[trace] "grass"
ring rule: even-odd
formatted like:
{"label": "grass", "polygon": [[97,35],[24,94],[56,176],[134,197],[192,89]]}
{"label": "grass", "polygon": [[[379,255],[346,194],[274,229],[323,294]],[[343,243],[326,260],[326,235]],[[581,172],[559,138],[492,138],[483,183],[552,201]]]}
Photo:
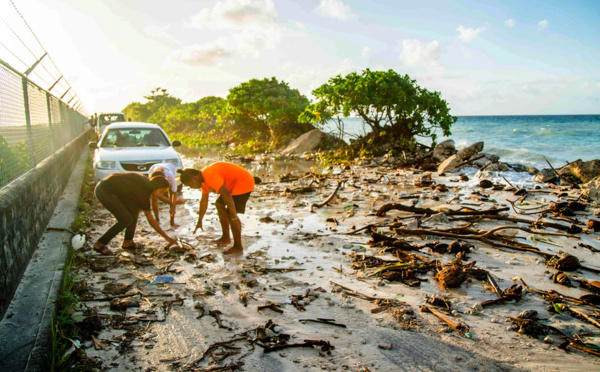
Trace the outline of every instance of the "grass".
{"label": "grass", "polygon": [[[73,249],[69,244],[61,289],[56,302],[55,315],[51,322],[51,328],[50,353],[47,358],[49,371],[94,371],[99,370],[88,363],[79,363],[82,359],[75,341],[80,336],[80,331],[73,319],[72,314],[78,309],[79,297],[86,288],[82,288],[78,280],[78,275],[80,268],[80,261]],[[78,233],[85,233],[91,225],[89,214],[90,206],[88,201],[93,197],[93,173],[91,160],[89,158],[85,171],[77,215],[71,226],[71,231]]]}

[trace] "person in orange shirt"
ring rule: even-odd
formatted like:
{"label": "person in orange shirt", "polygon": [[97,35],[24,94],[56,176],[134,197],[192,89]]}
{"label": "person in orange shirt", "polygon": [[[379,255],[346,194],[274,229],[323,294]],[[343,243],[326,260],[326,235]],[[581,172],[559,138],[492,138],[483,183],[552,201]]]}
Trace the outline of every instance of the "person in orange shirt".
{"label": "person in orange shirt", "polygon": [[241,223],[238,214],[243,214],[249,197],[255,186],[254,178],[250,173],[240,166],[232,163],[224,162],[216,162],[200,170],[189,168],[179,170],[181,183],[189,187],[202,190],[198,220],[194,233],[198,228],[202,229],[202,222],[208,206],[208,196],[210,191],[221,194],[215,203],[222,229],[222,236],[214,242],[221,244],[227,244],[231,243],[230,228],[234,240],[233,245],[222,253],[227,254],[236,254],[243,253],[243,246],[241,240]]}

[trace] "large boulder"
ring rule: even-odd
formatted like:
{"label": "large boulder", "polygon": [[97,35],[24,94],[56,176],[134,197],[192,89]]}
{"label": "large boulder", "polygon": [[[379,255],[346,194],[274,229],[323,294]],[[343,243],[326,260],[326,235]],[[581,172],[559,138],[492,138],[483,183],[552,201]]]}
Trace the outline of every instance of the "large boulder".
{"label": "large boulder", "polygon": [[570,175],[575,177],[583,183],[589,182],[599,176],[600,176],[600,161],[599,159],[584,162],[580,159],[579,159],[557,170],[559,174],[564,175]]}
{"label": "large boulder", "polygon": [[557,181],[558,178],[555,172],[548,168],[544,168],[537,173],[534,178],[535,182],[546,183],[553,182]]}
{"label": "large boulder", "polygon": [[449,140],[444,141],[437,145],[434,149],[432,155],[433,160],[438,162],[442,162],[452,155],[456,154],[457,150],[455,149],[455,145],[453,140],[449,139]]}
{"label": "large boulder", "polygon": [[463,160],[457,155],[459,154],[455,154],[448,158],[439,165],[437,170],[438,174],[452,172],[460,169],[463,165]]}
{"label": "large boulder", "polygon": [[325,134],[318,129],[314,129],[302,135],[294,140],[285,148],[280,153],[284,155],[299,154],[306,152],[312,151],[318,147]]}
{"label": "large boulder", "polygon": [[479,141],[481,142],[477,142],[472,145],[465,148],[459,151],[457,154],[462,160],[464,160],[468,159],[482,151],[484,146],[484,141]]}
{"label": "large boulder", "polygon": [[499,156],[494,154],[481,153],[479,154],[473,155],[470,160],[472,160],[472,162],[476,167],[480,169],[488,164],[488,162],[493,163],[498,163],[499,159]]}

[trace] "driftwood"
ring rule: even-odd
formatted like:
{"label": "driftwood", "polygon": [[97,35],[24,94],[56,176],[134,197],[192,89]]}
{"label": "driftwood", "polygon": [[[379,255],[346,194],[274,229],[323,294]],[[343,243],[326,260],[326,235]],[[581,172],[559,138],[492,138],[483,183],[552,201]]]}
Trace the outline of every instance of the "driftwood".
{"label": "driftwood", "polygon": [[[575,180],[570,180],[568,179],[564,176],[557,172],[557,171],[551,164],[545,156],[543,156],[545,160],[552,170],[559,178],[564,180],[565,181],[570,184],[580,184],[580,182]],[[576,182],[573,182],[574,181]]]}
{"label": "driftwood", "polygon": [[426,312],[431,312],[432,314],[455,330],[459,334],[467,338],[471,338],[471,334],[469,328],[466,324],[459,322],[453,320],[444,314],[432,307],[425,305],[421,305],[421,311]]}
{"label": "driftwood", "polygon": [[308,347],[312,347],[316,346],[320,347],[321,351],[326,352],[330,352],[328,351],[332,350],[336,348],[328,341],[322,340],[304,340],[304,342],[302,343],[288,344],[284,344],[269,346],[258,343],[258,345],[264,348],[265,353],[282,350],[289,348]]}
{"label": "driftwood", "polygon": [[491,240],[492,239],[497,239],[503,241],[508,240],[493,234],[502,229],[524,229],[526,228],[515,226],[500,226],[478,235],[459,234],[446,232],[437,230],[415,229],[403,229],[397,228],[393,230],[398,234],[417,235],[433,235],[449,237],[459,239],[471,239],[480,241],[493,246],[510,249],[535,253],[548,259],[554,256],[553,254],[542,252],[537,248],[521,243],[510,241],[512,244],[499,243]]}
{"label": "driftwood", "polygon": [[509,217],[493,214],[495,215],[482,215],[475,217],[468,217],[464,218],[458,217],[452,219],[455,220],[470,220],[468,221],[483,219],[487,219],[505,221],[513,222],[518,223],[526,223],[532,226],[548,227],[563,231],[569,232],[572,227],[566,225],[550,222],[546,222],[537,220],[533,220],[522,218]]}
{"label": "driftwood", "polygon": [[482,211],[460,211],[454,210],[447,208],[440,208],[436,210],[431,209],[427,208],[423,208],[408,206],[398,203],[390,203],[382,206],[377,210],[376,215],[380,217],[384,217],[387,211],[393,210],[397,210],[419,214],[424,214],[431,215],[436,214],[442,212],[449,216],[471,216],[493,214],[509,210],[510,208],[506,207],[495,209],[490,209]]}
{"label": "driftwood", "polygon": [[334,319],[320,318],[316,318],[318,319],[299,319],[299,322],[304,323],[309,322],[313,322],[317,323],[326,324],[343,328],[347,328],[346,325],[338,323],[337,322],[336,324]]}
{"label": "driftwood", "polygon": [[320,203],[314,203],[310,205],[310,211],[313,212],[315,208],[320,208],[328,204],[334,197],[338,191],[341,186],[343,182],[344,181],[338,181],[338,183],[336,188],[334,191],[324,202]]}
{"label": "driftwood", "polygon": [[577,298],[562,294],[556,291],[549,292],[535,289],[529,286],[524,282],[522,278],[518,277],[516,279],[522,283],[524,287],[531,291],[542,295],[548,297],[552,297],[559,298],[563,300],[578,304],[583,304],[591,306],[597,308],[597,306],[587,301]]}

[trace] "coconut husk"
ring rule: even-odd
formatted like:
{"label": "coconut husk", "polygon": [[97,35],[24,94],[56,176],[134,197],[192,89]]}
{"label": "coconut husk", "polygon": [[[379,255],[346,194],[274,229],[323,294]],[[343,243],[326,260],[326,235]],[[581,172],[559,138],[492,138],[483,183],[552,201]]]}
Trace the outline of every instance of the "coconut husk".
{"label": "coconut husk", "polygon": [[583,278],[580,282],[581,287],[588,289],[597,294],[600,294],[600,281],[595,280],[590,282],[584,279]]}
{"label": "coconut husk", "polygon": [[454,288],[459,286],[466,280],[467,276],[463,269],[462,265],[458,262],[454,262],[447,266],[436,274],[434,278],[445,288]]}
{"label": "coconut husk", "polygon": [[600,221],[599,221],[591,219],[587,222],[587,227],[595,232],[599,232],[600,230]]}
{"label": "coconut husk", "polygon": [[572,271],[576,270],[581,267],[580,262],[578,258],[570,254],[566,254],[555,261],[554,258],[551,262],[556,269],[562,271]]}
{"label": "coconut husk", "polygon": [[559,284],[569,287],[573,287],[573,286],[570,279],[564,272],[558,271],[552,277],[553,282]]}

